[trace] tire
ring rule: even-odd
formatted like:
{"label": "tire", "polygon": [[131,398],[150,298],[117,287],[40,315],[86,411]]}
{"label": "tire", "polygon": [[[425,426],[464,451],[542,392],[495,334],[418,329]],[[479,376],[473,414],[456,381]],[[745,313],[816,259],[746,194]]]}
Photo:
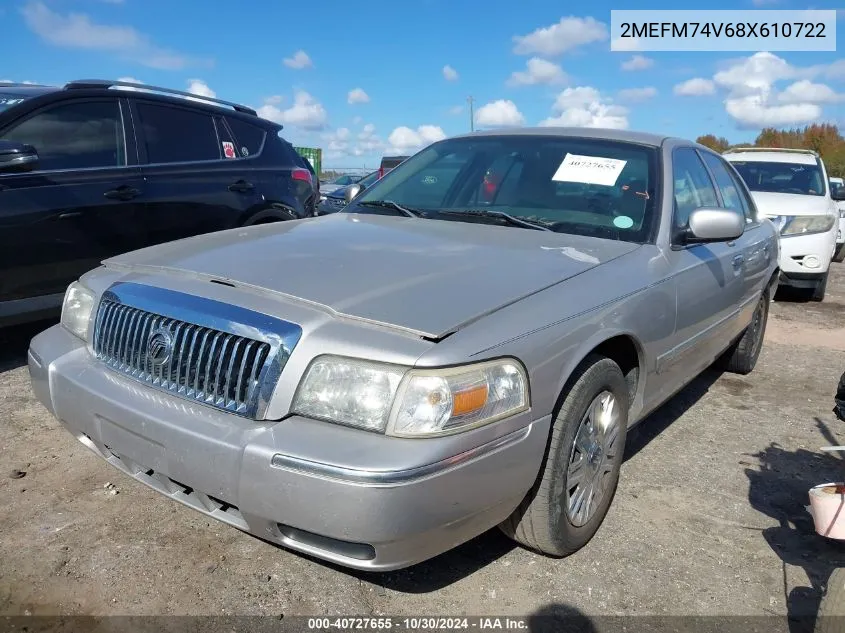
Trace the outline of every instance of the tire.
{"label": "tire", "polygon": [[[603,356],[591,355],[577,369],[564,392],[563,401],[554,419],[546,452],[537,481],[515,512],[499,526],[506,535],[525,547],[551,557],[564,557],[577,551],[589,542],[602,523],[616,492],[627,434],[629,399],[629,387],[621,370],[615,362]],[[609,434],[597,433],[591,438],[588,412],[599,413],[610,401],[616,404],[609,409],[613,431]],[[592,513],[584,504],[572,503],[574,512],[567,512],[567,505],[580,494],[582,500],[589,490],[601,495],[600,499],[590,495],[593,505]],[[595,442],[604,441],[605,451],[595,454]],[[588,485],[596,472],[600,473],[596,480],[598,487]],[[580,483],[575,483],[572,476],[581,472]],[[574,445],[578,437],[580,450]],[[600,425],[591,425],[597,432]],[[579,516],[577,509],[586,511]]]}
{"label": "tire", "polygon": [[750,324],[740,338],[725,354],[725,369],[729,372],[744,375],[749,374],[755,367],[761,351],[766,329],[770,303],[768,289],[760,297]]}
{"label": "tire", "polygon": [[845,243],[844,243],[837,246],[833,257],[833,261],[839,263],[845,261]]}
{"label": "tire", "polygon": [[845,633],[845,568],[836,568],[828,579],[826,593],[822,598],[814,627],[814,633]]}
{"label": "tire", "polygon": [[824,299],[826,293],[826,289],[829,275],[829,270],[823,276],[817,283],[816,287],[812,291],[810,297],[812,301],[817,302],[822,302]]}

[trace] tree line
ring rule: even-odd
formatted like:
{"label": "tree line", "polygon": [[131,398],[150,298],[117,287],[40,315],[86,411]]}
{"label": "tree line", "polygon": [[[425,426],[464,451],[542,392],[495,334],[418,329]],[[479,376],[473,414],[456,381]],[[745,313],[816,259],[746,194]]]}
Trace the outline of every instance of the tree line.
{"label": "tree line", "polygon": [[[775,147],[795,149],[808,149],[816,151],[821,157],[825,164],[829,176],[845,177],[845,140],[836,125],[828,124],[815,124],[800,128],[780,130],[773,128],[764,128],[759,134],[751,145],[755,147]],[[696,141],[720,153],[732,148],[749,146],[749,144],[732,145],[728,139],[710,134],[697,137]]]}

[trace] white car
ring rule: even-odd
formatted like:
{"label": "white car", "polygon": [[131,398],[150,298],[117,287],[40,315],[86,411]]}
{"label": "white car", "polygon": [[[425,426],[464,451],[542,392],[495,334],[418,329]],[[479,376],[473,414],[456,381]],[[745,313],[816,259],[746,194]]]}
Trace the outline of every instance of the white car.
{"label": "white car", "polygon": [[[834,257],[834,261],[841,262],[845,260],[845,201],[838,201],[839,219],[839,226],[837,236],[837,249]],[[833,192],[838,187],[845,187],[845,179],[837,177],[831,177],[829,180],[831,187]]]}
{"label": "white car", "polygon": [[836,202],[844,190],[838,189],[832,194],[824,164],[816,152],[809,150],[770,148],[738,148],[726,151],[723,155],[737,170],[748,186],[760,215],[767,217],[776,225],[780,234],[780,285],[809,290],[813,301],[822,301],[825,295],[829,268],[837,247],[839,213]]}

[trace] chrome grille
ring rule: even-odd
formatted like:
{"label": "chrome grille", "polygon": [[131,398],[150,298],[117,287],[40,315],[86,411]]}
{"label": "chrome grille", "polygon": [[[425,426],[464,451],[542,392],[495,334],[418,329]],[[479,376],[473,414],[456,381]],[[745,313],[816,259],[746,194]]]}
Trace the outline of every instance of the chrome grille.
{"label": "chrome grille", "polygon": [[93,339],[93,348],[97,358],[113,369],[162,390],[221,409],[250,417],[256,417],[263,370],[270,359],[271,347],[269,343],[151,312],[104,297],[98,309]]}

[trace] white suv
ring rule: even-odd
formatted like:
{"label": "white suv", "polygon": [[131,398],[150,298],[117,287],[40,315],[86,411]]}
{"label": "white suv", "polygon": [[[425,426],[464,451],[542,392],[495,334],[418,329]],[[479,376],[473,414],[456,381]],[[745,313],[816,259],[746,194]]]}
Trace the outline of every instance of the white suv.
{"label": "white suv", "polygon": [[[845,201],[838,201],[839,217],[839,226],[837,234],[837,242],[836,253],[834,257],[834,262],[842,262],[845,258]],[[845,179],[837,177],[831,177],[829,180],[832,192],[835,192],[837,187],[845,187]]]}
{"label": "white suv", "polygon": [[750,190],[760,214],[772,220],[780,232],[780,285],[810,290],[813,301],[822,301],[825,295],[829,266],[836,250],[839,214],[834,196],[838,200],[843,189],[838,189],[832,194],[824,164],[816,152],[809,150],[770,148],[739,148],[726,151],[724,156],[742,176]]}

